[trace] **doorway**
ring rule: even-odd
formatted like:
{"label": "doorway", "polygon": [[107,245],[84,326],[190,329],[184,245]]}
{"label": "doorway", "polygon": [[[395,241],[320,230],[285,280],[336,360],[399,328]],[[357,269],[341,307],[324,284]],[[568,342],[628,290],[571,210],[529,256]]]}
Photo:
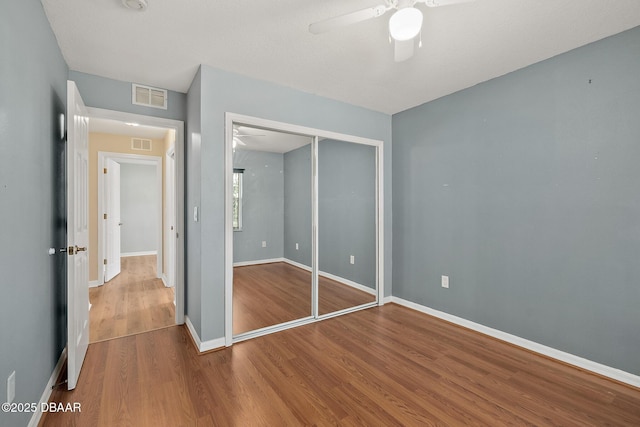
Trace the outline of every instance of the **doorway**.
{"label": "doorway", "polygon": [[[142,332],[172,325],[184,323],[184,257],[183,220],[184,192],[182,188],[184,169],[181,163],[184,155],[183,123],[174,120],[89,108],[91,132],[99,136],[89,138],[99,142],[94,150],[96,159],[93,178],[97,180],[95,219],[95,245],[91,265],[95,272],[91,282],[92,289],[91,318],[105,326],[99,333],[92,323],[91,342]],[[115,149],[100,144],[100,134],[114,133],[107,125],[116,127],[122,147]],[[120,169],[120,189],[111,188],[118,180],[110,174]],[[121,213],[112,208],[118,195],[121,202]],[[161,133],[158,135],[144,135],[145,131]]]}

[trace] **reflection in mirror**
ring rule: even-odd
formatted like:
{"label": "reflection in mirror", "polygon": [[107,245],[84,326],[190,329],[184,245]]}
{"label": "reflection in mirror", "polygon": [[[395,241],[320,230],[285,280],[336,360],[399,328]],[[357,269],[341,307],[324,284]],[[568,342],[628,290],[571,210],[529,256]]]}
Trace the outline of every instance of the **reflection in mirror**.
{"label": "reflection in mirror", "polygon": [[320,315],[326,314],[376,301],[376,274],[377,270],[376,247],[376,148],[372,146],[327,139],[323,139],[318,143],[318,240],[319,248],[318,309]]}
{"label": "reflection in mirror", "polygon": [[235,124],[233,131],[233,228],[233,335],[239,334],[311,316],[311,268],[312,262],[311,239],[311,179],[311,137],[290,134]]}

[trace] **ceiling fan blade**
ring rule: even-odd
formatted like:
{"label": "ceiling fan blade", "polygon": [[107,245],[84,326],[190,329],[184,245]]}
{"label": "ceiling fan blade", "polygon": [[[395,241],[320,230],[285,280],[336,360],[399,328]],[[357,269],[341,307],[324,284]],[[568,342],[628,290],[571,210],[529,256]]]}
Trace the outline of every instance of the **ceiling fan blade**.
{"label": "ceiling fan blade", "polygon": [[395,43],[394,48],[394,58],[395,62],[401,62],[407,60],[413,56],[414,50],[415,39],[409,39],[411,40],[402,41],[394,40]]}
{"label": "ceiling fan blade", "polygon": [[424,2],[427,7],[434,7],[447,6],[456,4],[467,3],[475,1],[476,0],[422,0],[423,4]]}
{"label": "ceiling fan blade", "polygon": [[365,9],[339,16],[314,23],[309,25],[309,31],[313,34],[318,34],[330,31],[334,29],[363,21],[383,15],[386,11],[390,9],[387,5],[379,5],[374,7]]}

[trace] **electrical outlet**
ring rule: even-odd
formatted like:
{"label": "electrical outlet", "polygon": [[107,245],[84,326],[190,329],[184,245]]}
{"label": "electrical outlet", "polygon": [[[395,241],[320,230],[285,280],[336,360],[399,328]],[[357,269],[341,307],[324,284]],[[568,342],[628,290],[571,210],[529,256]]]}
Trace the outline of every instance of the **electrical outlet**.
{"label": "electrical outlet", "polygon": [[10,375],[7,380],[7,403],[12,403],[15,397],[15,371],[13,371]]}
{"label": "electrical outlet", "polygon": [[299,250],[299,245],[297,242],[295,245],[295,249],[298,250]]}
{"label": "electrical outlet", "polygon": [[442,275],[441,278],[441,286],[444,288],[449,288],[449,276]]}
{"label": "electrical outlet", "polygon": [[355,264],[355,257],[356,256],[352,255],[350,257],[350,264],[353,264],[351,265]]}
{"label": "electrical outlet", "polygon": [[262,246],[263,248],[267,247],[267,243],[266,241],[262,241]]}

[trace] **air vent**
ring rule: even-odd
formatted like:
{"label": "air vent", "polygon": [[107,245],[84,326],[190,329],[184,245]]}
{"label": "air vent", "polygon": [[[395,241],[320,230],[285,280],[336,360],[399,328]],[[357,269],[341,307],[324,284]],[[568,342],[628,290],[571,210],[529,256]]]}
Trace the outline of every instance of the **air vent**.
{"label": "air vent", "polygon": [[148,139],[134,138],[132,138],[132,142],[131,146],[132,150],[149,151],[153,150],[152,149],[152,140]]}
{"label": "air vent", "polygon": [[132,103],[135,105],[149,106],[154,108],[167,109],[167,90],[134,84],[132,84]]}

